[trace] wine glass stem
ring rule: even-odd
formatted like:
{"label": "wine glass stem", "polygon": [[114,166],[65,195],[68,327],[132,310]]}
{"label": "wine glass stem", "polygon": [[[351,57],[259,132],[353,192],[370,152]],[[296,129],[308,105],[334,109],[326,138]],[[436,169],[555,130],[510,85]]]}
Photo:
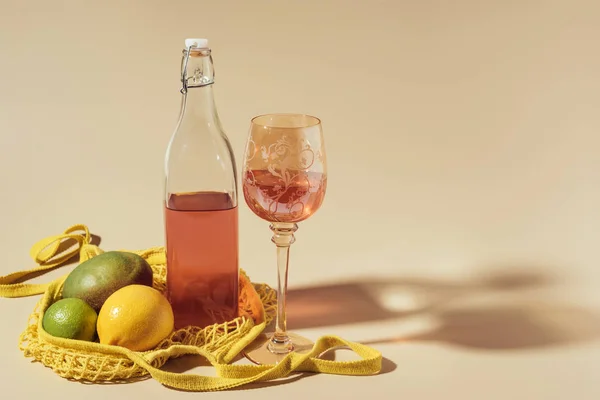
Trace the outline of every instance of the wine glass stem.
{"label": "wine glass stem", "polygon": [[268,345],[269,350],[274,353],[287,353],[293,350],[293,345],[287,334],[286,321],[286,307],[287,285],[289,258],[289,249],[291,244],[295,242],[294,232],[298,229],[297,224],[276,222],[271,224],[270,228],[273,232],[272,242],[276,244],[277,248],[278,288],[277,305],[276,328],[275,332]]}

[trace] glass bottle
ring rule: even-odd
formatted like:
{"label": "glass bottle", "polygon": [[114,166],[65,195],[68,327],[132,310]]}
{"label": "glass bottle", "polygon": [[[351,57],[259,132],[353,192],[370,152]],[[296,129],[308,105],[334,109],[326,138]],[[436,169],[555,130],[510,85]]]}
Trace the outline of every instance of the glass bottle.
{"label": "glass bottle", "polygon": [[176,329],[190,325],[202,327],[231,320],[237,316],[238,298],[238,203],[235,160],[230,143],[221,126],[213,96],[214,70],[211,52],[206,39],[186,39],[182,60],[182,100],[179,120],[168,146],[165,162],[165,190],[164,197],[167,267],[167,296],[173,308]]}

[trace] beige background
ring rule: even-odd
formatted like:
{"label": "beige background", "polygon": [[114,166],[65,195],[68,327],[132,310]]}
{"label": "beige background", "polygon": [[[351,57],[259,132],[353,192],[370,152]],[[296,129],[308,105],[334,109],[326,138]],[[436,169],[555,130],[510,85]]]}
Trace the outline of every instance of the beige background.
{"label": "beige background", "polygon": [[[323,209],[300,226],[292,257],[290,327],[314,338],[329,333],[372,344],[385,355],[384,374],[373,377],[310,376],[288,384],[205,396],[264,398],[280,396],[409,398],[422,399],[597,399],[600,395],[600,273],[599,262],[600,192],[600,51],[600,5],[595,1],[106,1],[0,1],[0,142],[2,275],[33,265],[27,254],[33,242],[80,222],[102,237],[103,249],[134,249],[163,244],[161,200],[163,156],[179,112],[179,63],[185,37],[209,37],[216,65],[216,102],[240,165],[250,117],[266,112],[305,112],[323,119],[329,163],[329,186]],[[166,389],[151,380],[131,385],[91,386],[65,381],[38,364],[31,364],[16,348],[16,341],[37,298],[1,300],[0,365],[4,393],[18,398],[88,396],[92,398],[139,396],[154,398],[195,396]],[[241,201],[240,224],[242,266],[254,280],[275,283],[275,259],[266,223],[251,214]]]}

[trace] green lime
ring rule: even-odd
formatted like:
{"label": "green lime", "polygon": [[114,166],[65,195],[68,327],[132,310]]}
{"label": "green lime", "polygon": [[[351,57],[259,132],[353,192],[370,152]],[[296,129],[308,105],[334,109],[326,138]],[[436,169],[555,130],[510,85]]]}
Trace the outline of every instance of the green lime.
{"label": "green lime", "polygon": [[49,335],[70,339],[89,341],[94,341],[96,330],[97,314],[95,310],[83,300],[76,298],[66,298],[56,302],[49,307],[44,314],[42,322],[43,328]]}

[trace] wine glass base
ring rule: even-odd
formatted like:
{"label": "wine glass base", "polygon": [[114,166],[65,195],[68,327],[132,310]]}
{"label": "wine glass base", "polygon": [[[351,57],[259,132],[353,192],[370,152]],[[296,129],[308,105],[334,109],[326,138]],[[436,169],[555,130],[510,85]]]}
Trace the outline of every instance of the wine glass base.
{"label": "wine glass base", "polygon": [[308,353],[312,350],[314,343],[308,339],[293,333],[287,333],[292,345],[292,349],[290,352],[282,353],[275,353],[269,349],[269,344],[271,341],[272,334],[267,335],[263,334],[261,335],[251,344],[244,350],[244,356],[254,363],[260,365],[270,365],[279,363],[281,360],[291,352],[302,354]]}

